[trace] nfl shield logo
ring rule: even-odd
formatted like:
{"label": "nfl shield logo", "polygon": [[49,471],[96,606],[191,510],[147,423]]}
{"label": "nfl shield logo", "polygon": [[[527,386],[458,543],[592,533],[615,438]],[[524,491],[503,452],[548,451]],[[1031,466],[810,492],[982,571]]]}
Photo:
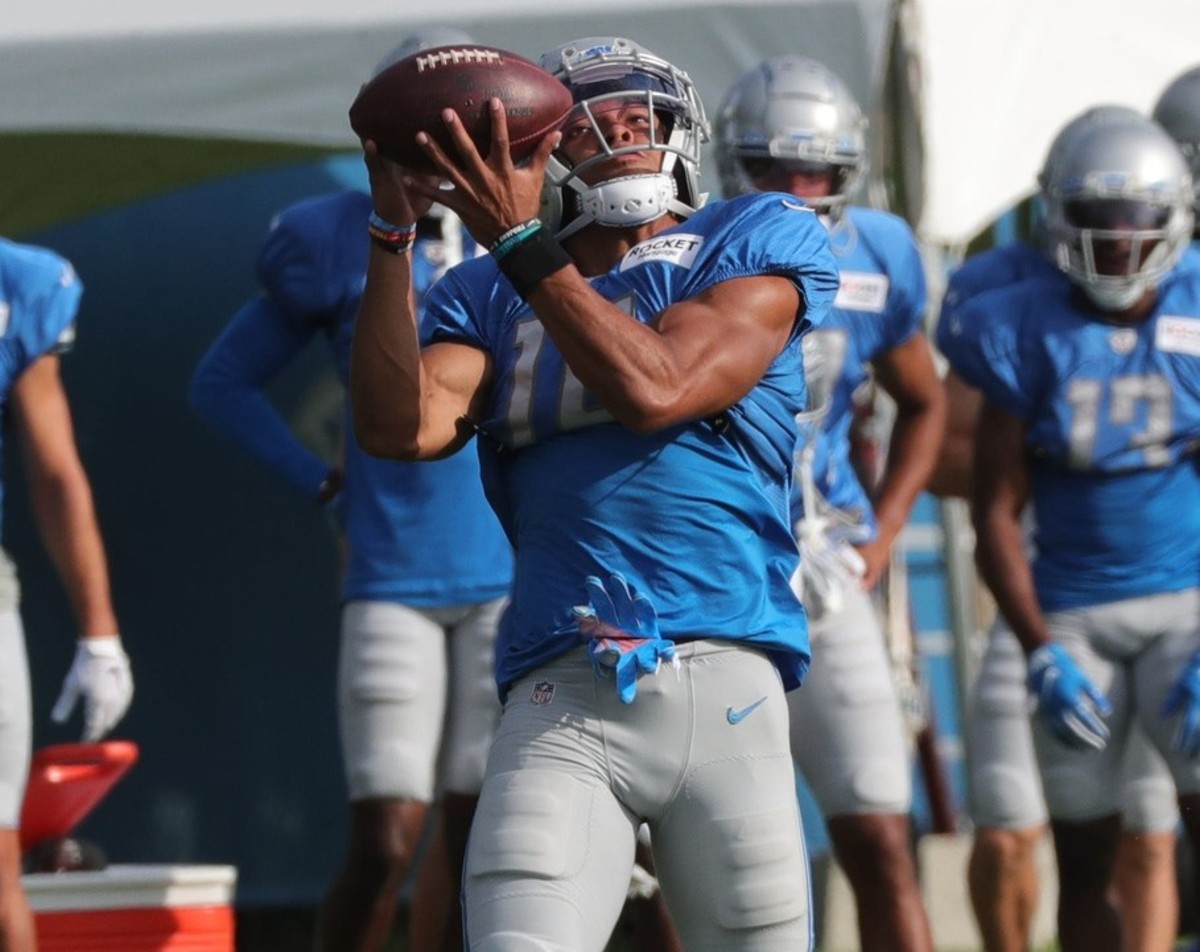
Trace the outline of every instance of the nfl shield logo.
{"label": "nfl shield logo", "polygon": [[530,698],[532,703],[539,706],[546,705],[552,701],[557,687],[551,682],[543,681],[535,682]]}

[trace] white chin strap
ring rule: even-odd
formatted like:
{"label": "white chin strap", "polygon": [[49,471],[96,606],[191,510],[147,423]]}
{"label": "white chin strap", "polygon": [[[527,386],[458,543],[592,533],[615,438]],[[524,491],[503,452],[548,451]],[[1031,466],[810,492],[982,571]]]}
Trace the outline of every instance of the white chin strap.
{"label": "white chin strap", "polygon": [[1100,309],[1111,312],[1122,311],[1132,306],[1142,298],[1150,285],[1149,278],[1138,278],[1125,282],[1101,285],[1091,282],[1082,283],[1082,288],[1087,297]]}
{"label": "white chin strap", "polygon": [[619,177],[590,188],[580,196],[583,214],[601,226],[614,227],[636,226],[653,221],[667,213],[674,196],[674,188],[670,175],[658,173]]}
{"label": "white chin strap", "polygon": [[651,222],[670,212],[678,213],[685,218],[689,211],[676,201],[674,181],[668,173],[650,173],[615,178],[592,187],[583,186],[578,178],[573,178],[568,185],[577,191],[580,208],[578,216],[557,234],[562,240],[592,223],[605,227],[633,227]]}

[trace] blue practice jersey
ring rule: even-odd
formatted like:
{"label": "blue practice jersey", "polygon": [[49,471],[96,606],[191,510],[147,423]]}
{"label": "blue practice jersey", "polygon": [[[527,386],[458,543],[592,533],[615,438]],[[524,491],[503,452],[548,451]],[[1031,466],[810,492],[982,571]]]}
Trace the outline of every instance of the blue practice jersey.
{"label": "blue practice jersey", "polygon": [[517,678],[581,643],[572,607],[588,602],[584,578],[618,572],[654,602],[663,636],[675,640],[716,637],[751,642],[771,653],[789,689],[800,682],[809,660],[806,617],[787,583],[798,561],[787,515],[796,415],[805,403],[800,332],[823,320],[836,288],[836,270],[824,231],[814,213],[784,195],[763,194],[710,205],[676,226],[634,247],[608,272],[591,280],[595,290],[645,324],[670,306],[731,278],[771,274],[792,279],[806,304],[788,344],[753,390],[715,421],[697,421],[641,436],[614,422],[573,375],[528,305],[512,289],[489,257],[470,261],[452,270],[432,291],[427,301],[432,340],[455,340],[486,350],[493,359],[493,386],[481,429],[491,439],[492,451],[482,450],[490,497],[517,550],[513,602],[500,632],[496,676],[502,692]]}
{"label": "blue practice jersey", "polygon": [[[193,383],[193,403],[199,413],[313,499],[329,465],[301,444],[263,395],[261,389],[318,334],[325,336],[343,382],[347,382],[353,328],[364,284],[369,246],[365,225],[371,210],[371,197],[356,191],[308,199],[287,208],[275,221],[258,259],[258,276],[265,294],[243,307],[199,364]],[[477,453],[473,445],[445,460],[431,463],[401,463],[370,458],[355,441],[348,408],[344,422],[344,523],[348,552],[343,598],[385,600],[423,607],[478,603],[507,594],[512,572],[511,547],[483,495]],[[421,234],[412,256],[418,302],[446,267],[446,247],[438,234]]]}
{"label": "blue practice jersey", "polygon": [[[861,486],[851,458],[850,433],[854,417],[853,395],[869,379],[869,363],[920,333],[926,302],[926,286],[923,265],[913,232],[903,220],[889,213],[863,208],[849,208],[831,230],[830,241],[840,272],[839,290],[827,321],[805,339],[805,364],[810,383],[810,408],[827,406],[814,462],[816,488],[829,503],[860,526],[853,537],[864,542],[878,531],[867,491]],[[803,506],[798,495],[793,496],[798,518]]]}
{"label": "blue practice jersey", "polygon": [[950,274],[935,333],[937,346],[946,355],[952,350],[961,331],[958,312],[979,294],[999,288],[1012,286],[1033,277],[1068,281],[1066,277],[1042,251],[1026,241],[1015,241],[988,249],[970,257]]}
{"label": "blue practice jersey", "polygon": [[[76,316],[83,289],[72,265],[53,251],[0,239],[0,402],[6,402],[19,376],[40,357],[68,350],[74,339]],[[0,483],[0,500],[4,494]]]}
{"label": "blue practice jersey", "polygon": [[1104,322],[1076,287],[1056,275],[981,294],[960,309],[960,326],[949,358],[960,377],[1026,424],[1036,525],[1034,575],[1039,598],[1045,610],[1061,610],[1188,588],[1200,584],[1200,479],[1196,453],[1200,440],[1200,270],[1182,265],[1161,284],[1153,313],[1137,326]]}

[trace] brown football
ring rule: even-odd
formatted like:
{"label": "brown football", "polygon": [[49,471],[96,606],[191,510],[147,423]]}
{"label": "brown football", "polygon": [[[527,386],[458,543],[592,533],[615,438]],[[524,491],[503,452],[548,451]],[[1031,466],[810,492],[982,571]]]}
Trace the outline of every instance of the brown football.
{"label": "brown football", "polygon": [[465,44],[428,49],[401,60],[384,69],[362,88],[349,110],[351,127],[360,138],[374,140],[381,154],[413,170],[432,171],[432,165],[414,139],[420,130],[429,134],[453,161],[458,155],[440,115],[445,108],[453,108],[482,155],[486,156],[492,139],[487,101],[496,96],[505,106],[510,142],[510,153],[515,163],[528,157],[546,134],[560,126],[572,107],[572,96],[565,86],[533,62],[506,51],[490,47]]}

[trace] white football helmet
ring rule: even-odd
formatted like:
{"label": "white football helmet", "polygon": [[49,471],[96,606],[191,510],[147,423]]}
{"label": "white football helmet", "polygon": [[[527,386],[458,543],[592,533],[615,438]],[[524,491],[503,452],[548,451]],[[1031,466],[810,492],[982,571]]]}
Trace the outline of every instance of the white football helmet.
{"label": "white football helmet", "polygon": [[1045,209],[1045,227],[1049,254],[1061,269],[1103,310],[1119,311],[1134,305],[1180,258],[1190,238],[1193,223],[1191,177],[1178,147],[1157,123],[1129,110],[1125,115],[1091,109],[1065,127],[1053,143],[1039,178]]}
{"label": "white football helmet", "polygon": [[[594,37],[575,40],[544,53],[539,64],[569,87],[576,103],[572,117],[587,116],[606,150],[572,168],[559,150],[548,161],[542,197],[541,219],[563,239],[592,223],[615,228],[642,225],[670,212],[684,219],[702,206],[707,196],[698,192],[700,149],[709,137],[709,126],[695,86],[685,72],[629,39],[617,37]],[[663,121],[664,139],[652,130],[650,142],[621,147],[608,146],[593,114],[597,105],[617,100],[645,103]],[[589,187],[581,177],[587,170],[615,155],[651,151],[664,152],[660,173],[621,176]]]}
{"label": "white football helmet", "polygon": [[756,163],[788,161],[832,167],[835,174],[832,194],[820,199],[805,199],[820,211],[836,216],[856,188],[867,166],[866,121],[855,98],[841,79],[821,63],[805,57],[790,55],[769,59],[737,80],[725,96],[716,120],[717,161],[723,192],[727,198],[757,190],[750,172]]}
{"label": "white football helmet", "polygon": [[1153,111],[1153,118],[1175,139],[1189,165],[1193,179],[1193,210],[1195,215],[1200,216],[1200,65],[1182,74],[1169,84],[1160,97]]}

